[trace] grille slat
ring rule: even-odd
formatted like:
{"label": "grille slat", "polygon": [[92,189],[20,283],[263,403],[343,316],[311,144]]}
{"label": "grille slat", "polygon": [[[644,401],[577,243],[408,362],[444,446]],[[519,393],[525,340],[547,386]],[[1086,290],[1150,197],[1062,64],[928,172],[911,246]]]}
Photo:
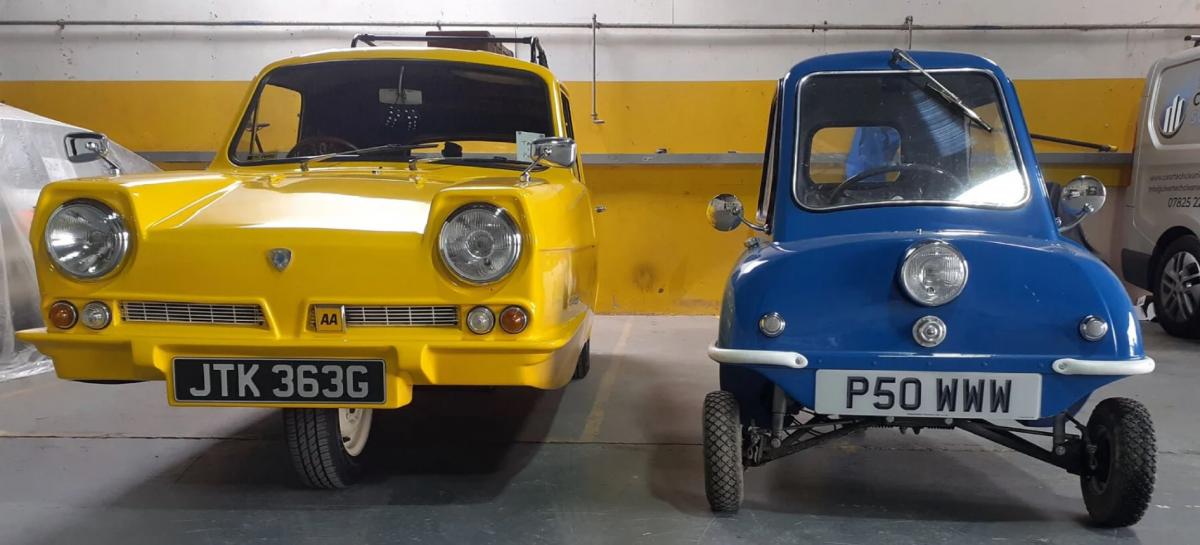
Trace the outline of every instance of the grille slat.
{"label": "grille slat", "polygon": [[135,322],[192,324],[225,325],[244,325],[261,326],[266,323],[260,306],[252,304],[211,304],[176,302],[121,301],[119,305],[122,321]]}
{"label": "grille slat", "polygon": [[[456,327],[459,323],[459,311],[457,306],[410,306],[348,305],[343,308],[346,327]],[[315,328],[315,313],[310,309],[309,318],[310,327]]]}

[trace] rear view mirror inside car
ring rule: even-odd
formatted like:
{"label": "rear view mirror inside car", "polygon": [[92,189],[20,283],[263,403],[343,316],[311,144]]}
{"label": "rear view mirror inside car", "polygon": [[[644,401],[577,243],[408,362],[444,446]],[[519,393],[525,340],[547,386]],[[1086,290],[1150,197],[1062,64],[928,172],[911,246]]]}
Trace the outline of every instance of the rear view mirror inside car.
{"label": "rear view mirror inside car", "polygon": [[381,88],[378,95],[380,103],[392,105],[422,105],[422,93],[420,90],[410,89],[388,88]]}

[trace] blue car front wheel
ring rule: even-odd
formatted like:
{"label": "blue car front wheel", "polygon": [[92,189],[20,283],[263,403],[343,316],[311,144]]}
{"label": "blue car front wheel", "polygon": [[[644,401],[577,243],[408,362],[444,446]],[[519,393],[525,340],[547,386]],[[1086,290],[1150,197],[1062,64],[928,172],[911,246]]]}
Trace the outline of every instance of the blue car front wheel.
{"label": "blue car front wheel", "polygon": [[743,443],[743,430],[740,422],[738,401],[732,393],[724,391],[713,391],[705,397],[703,416],[703,434],[705,481],[706,496],[712,511],[719,513],[736,513],[742,504],[744,486]]}
{"label": "blue car front wheel", "polygon": [[1125,398],[1108,398],[1099,403],[1089,419],[1086,429],[1084,470],[1081,476],[1081,489],[1086,506],[1093,523],[1103,527],[1124,527],[1137,523],[1145,513],[1154,489],[1156,465],[1156,440],[1152,422],[1148,411],[1140,402]]}

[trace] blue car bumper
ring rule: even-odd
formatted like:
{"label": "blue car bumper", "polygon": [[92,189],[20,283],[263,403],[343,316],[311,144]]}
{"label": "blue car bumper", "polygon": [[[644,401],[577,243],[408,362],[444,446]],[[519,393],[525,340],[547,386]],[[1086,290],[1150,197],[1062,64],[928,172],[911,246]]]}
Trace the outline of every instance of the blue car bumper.
{"label": "blue car bumper", "polygon": [[[796,352],[732,349],[712,345],[708,355],[723,366],[750,370],[783,389],[792,399],[809,408],[815,407],[817,371],[824,369],[869,371],[975,373],[1035,373],[1041,375],[1041,391],[1040,417],[1045,418],[1078,408],[1094,390],[1123,377],[1153,372],[1156,363],[1150,358],[1123,360],[1087,360],[1036,355],[971,355],[961,354],[945,355],[891,354],[848,352],[800,354]],[[747,375],[739,373],[722,374],[722,388],[737,391],[738,385],[725,383]]]}

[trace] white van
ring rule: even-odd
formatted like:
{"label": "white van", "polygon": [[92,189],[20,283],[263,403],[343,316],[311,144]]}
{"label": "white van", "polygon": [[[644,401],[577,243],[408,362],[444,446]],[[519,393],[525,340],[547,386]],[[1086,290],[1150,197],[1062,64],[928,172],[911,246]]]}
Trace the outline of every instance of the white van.
{"label": "white van", "polygon": [[[1152,293],[1153,315],[1169,334],[1189,338],[1200,338],[1200,186],[1200,47],[1193,48],[1161,59],[1152,66],[1148,74],[1137,131],[1133,166],[1131,196],[1127,204],[1125,240],[1121,254],[1121,268],[1126,281]],[[1200,36],[1188,36],[1191,40],[1200,46]]]}

